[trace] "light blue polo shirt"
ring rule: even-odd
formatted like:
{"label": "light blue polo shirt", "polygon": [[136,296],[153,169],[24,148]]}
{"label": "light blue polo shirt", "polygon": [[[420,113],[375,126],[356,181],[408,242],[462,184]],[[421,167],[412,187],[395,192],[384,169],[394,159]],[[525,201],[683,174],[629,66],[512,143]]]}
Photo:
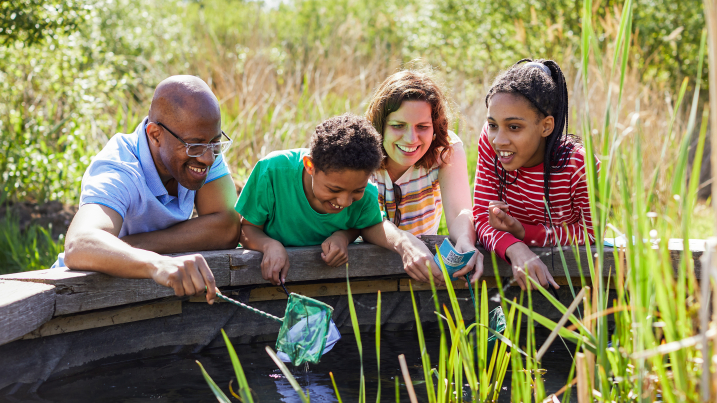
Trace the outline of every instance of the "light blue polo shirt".
{"label": "light blue polo shirt", "polygon": [[[179,183],[177,197],[169,195],[160,178],[151,155],[145,130],[149,118],[145,118],[132,134],[115,134],[105,146],[92,160],[82,179],[80,202],[80,206],[87,204],[99,204],[114,209],[124,220],[118,237],[165,229],[180,222],[188,220],[192,215],[196,191],[186,189]],[[230,174],[221,154],[219,155],[209,170],[205,184]]]}

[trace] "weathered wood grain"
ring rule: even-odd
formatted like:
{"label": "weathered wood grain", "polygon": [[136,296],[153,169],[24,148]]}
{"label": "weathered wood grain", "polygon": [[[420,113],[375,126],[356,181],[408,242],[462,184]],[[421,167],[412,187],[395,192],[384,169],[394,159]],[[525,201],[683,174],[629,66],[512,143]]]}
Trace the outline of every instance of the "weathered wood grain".
{"label": "weathered wood grain", "polygon": [[34,283],[0,280],[0,345],[4,344],[23,336],[23,335],[36,329],[51,318],[54,310],[55,296],[54,286]]}
{"label": "weathered wood grain", "polygon": [[[173,289],[159,285],[150,279],[130,279],[118,278],[95,272],[80,271],[63,268],[17,273],[0,277],[2,279],[49,284],[55,286],[57,295],[54,315],[57,316],[157,299],[174,295]],[[202,252],[215,277],[218,286],[229,286],[230,273],[229,275],[230,250]]]}
{"label": "weathered wood grain", "polygon": [[[55,315],[63,315],[151,300],[173,295],[173,290],[159,285],[148,279],[121,279],[94,272],[87,272],[64,269],[52,269],[1,276],[1,279],[41,283],[55,285],[57,293]],[[218,286],[269,285],[261,276],[260,266],[263,255],[259,252],[241,249],[201,252],[211,267]],[[406,276],[400,256],[395,253],[371,244],[362,243],[349,245],[349,277],[360,280],[384,276]],[[321,250],[320,246],[287,248],[291,266],[287,278],[287,283],[343,280],[346,276],[346,267],[329,267],[320,258]],[[534,248],[533,250],[546,265],[553,276],[579,278],[581,269],[584,276],[589,277],[588,255],[586,246],[581,246],[577,257],[571,247],[563,248],[567,269],[567,273],[563,266],[558,248]],[[605,248],[605,258],[601,272],[604,277],[614,276],[615,261],[612,248]],[[495,276],[490,254],[479,248],[484,266],[483,277],[487,279]],[[501,259],[497,259],[498,276],[511,278],[512,270],[509,264]],[[422,240],[435,253],[435,245],[443,241],[446,236],[423,236]],[[699,278],[700,269],[699,258],[702,252],[698,249],[692,253],[695,275]],[[673,250],[669,254],[677,271],[681,251]],[[682,247],[672,240],[669,247],[677,249]]]}
{"label": "weathered wood grain", "polygon": [[181,314],[182,310],[182,301],[178,300],[167,301],[151,304],[88,313],[57,317],[45,323],[37,329],[25,335],[22,339],[30,339],[103,327],[174,315]]}

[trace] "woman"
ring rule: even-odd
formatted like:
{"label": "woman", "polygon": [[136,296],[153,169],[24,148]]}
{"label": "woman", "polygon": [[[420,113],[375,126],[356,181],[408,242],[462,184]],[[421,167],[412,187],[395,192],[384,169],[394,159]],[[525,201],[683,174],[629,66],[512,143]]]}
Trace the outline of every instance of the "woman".
{"label": "woman", "polygon": [[[473,220],[466,157],[461,140],[449,129],[449,102],[442,90],[426,71],[405,70],[393,74],[380,85],[373,97],[366,114],[367,118],[381,135],[384,153],[384,158],[381,168],[370,178],[378,187],[380,205],[385,217],[401,229],[415,236],[436,235],[444,208],[450,237],[459,252],[477,251],[465,268],[456,273],[454,277],[463,276],[475,268],[474,281],[483,273],[482,256],[475,248],[476,236]],[[433,264],[429,248],[423,247],[413,255],[415,262],[408,274],[419,280],[421,272],[426,272],[425,263]],[[434,276],[442,280],[441,272],[432,266]]]}

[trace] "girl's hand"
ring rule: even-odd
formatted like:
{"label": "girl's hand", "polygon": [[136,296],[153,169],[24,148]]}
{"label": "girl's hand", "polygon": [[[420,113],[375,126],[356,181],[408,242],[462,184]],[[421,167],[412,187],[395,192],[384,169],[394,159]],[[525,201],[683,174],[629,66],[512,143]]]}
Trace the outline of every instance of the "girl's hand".
{"label": "girl's hand", "polygon": [[518,283],[522,290],[526,290],[528,281],[525,277],[526,271],[530,277],[544,287],[547,287],[550,283],[556,289],[560,288],[549,272],[547,267],[523,242],[517,242],[506,249],[506,256],[510,259],[512,266],[514,278]]}
{"label": "girl's hand", "polygon": [[327,265],[335,267],[348,263],[348,251],[347,249],[349,241],[343,231],[337,231],[327,238],[321,245],[323,252],[321,253],[321,257]]}
{"label": "girl's hand", "polygon": [[464,268],[454,273],[453,278],[462,278],[475,268],[475,272],[470,280],[472,284],[479,279],[483,273],[483,255],[476,249],[475,245],[471,245],[471,243],[464,238],[459,238],[455,244],[455,248],[458,252],[463,253],[474,251],[476,252]]}
{"label": "girl's hand", "polygon": [[489,224],[494,228],[498,230],[508,232],[517,238],[522,240],[525,235],[525,231],[523,225],[515,218],[508,214],[509,210],[509,206],[507,203],[500,201],[491,201],[488,206],[489,214]]}
{"label": "girl's hand", "polygon": [[264,279],[269,281],[274,285],[279,285],[281,278],[281,282],[285,282],[287,273],[290,266],[287,252],[283,245],[277,241],[269,242],[263,252],[263,256],[261,264],[262,276]]}

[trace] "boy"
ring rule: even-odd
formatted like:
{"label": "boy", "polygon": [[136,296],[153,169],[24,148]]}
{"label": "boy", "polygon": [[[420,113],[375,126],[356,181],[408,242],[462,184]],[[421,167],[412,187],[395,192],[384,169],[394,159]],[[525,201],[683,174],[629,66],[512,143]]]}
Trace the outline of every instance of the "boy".
{"label": "boy", "polygon": [[382,220],[376,187],[368,182],[371,173],[379,167],[383,158],[380,137],[371,124],[362,117],[346,114],[328,120],[317,126],[309,149],[297,149],[273,152],[257,163],[235,206],[236,211],[243,217],[240,241],[245,248],[260,251],[264,254],[261,265],[263,278],[275,285],[285,281],[289,265],[285,246],[304,246],[321,244],[323,252],[321,257],[329,266],[340,266],[348,261],[347,247],[359,234],[367,241],[395,251],[402,255],[405,268],[428,272],[426,263],[432,261],[432,255],[421,241],[409,234],[399,230],[390,222]]}

